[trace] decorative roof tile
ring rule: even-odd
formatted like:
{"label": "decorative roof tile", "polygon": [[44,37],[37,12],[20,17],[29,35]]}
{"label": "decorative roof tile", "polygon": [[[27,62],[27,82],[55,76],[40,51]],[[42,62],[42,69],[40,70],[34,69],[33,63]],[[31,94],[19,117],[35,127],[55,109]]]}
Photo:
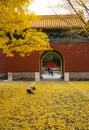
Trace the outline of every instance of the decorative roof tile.
{"label": "decorative roof tile", "polygon": [[39,20],[35,21],[32,21],[32,28],[63,28],[76,27],[80,27],[84,26],[84,24],[80,18],[75,14],[69,14],[65,15],[42,15],[38,16]]}

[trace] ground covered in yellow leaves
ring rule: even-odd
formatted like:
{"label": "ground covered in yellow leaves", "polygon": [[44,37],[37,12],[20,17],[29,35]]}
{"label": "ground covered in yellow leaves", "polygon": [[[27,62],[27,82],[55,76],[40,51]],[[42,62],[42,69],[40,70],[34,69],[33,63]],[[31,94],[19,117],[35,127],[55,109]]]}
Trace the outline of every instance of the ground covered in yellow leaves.
{"label": "ground covered in yellow leaves", "polygon": [[[0,82],[0,130],[89,130],[89,82],[52,82],[48,81],[50,82]],[[36,88],[35,92],[34,94],[30,94],[26,93],[26,89],[31,86],[35,86]]]}

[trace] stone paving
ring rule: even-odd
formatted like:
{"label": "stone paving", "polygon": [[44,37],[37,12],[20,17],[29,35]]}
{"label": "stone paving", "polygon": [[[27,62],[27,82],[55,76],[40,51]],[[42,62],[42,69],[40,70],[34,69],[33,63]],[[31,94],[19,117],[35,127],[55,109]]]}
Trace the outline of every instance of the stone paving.
{"label": "stone paving", "polygon": [[61,74],[54,72],[53,75],[50,75],[46,72],[47,73],[43,73],[42,76],[42,80],[61,80]]}

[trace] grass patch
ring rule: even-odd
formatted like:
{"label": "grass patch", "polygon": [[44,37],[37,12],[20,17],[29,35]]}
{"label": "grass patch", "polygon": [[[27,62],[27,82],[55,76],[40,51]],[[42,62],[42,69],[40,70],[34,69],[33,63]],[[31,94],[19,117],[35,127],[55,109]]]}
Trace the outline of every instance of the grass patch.
{"label": "grass patch", "polygon": [[[1,82],[0,85],[0,130],[89,130],[89,82],[5,82]],[[36,88],[35,92],[34,94],[30,94],[26,93],[26,89],[31,86],[35,86]]]}

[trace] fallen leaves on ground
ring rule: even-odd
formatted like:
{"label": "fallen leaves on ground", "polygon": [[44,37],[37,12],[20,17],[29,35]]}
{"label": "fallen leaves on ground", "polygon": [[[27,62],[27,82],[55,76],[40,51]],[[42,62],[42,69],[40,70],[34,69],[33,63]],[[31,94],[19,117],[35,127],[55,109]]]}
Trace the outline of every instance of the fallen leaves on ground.
{"label": "fallen leaves on ground", "polygon": [[[52,82],[48,81],[50,82],[0,82],[0,130],[89,130],[89,82]],[[33,86],[37,87],[33,94],[28,94],[26,91],[27,87],[28,88]]]}

